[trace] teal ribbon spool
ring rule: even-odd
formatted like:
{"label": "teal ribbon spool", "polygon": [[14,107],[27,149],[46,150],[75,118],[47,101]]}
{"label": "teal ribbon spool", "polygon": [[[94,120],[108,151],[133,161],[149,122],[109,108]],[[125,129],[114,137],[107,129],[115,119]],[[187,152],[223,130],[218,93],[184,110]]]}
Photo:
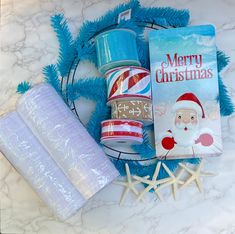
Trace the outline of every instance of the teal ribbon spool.
{"label": "teal ribbon spool", "polygon": [[136,41],[136,34],[134,31],[126,29],[114,29],[102,33],[98,35],[95,39],[96,52],[97,54],[98,69],[101,74],[105,74],[109,70],[116,67],[123,66],[139,66],[141,65],[139,61],[138,56]]}

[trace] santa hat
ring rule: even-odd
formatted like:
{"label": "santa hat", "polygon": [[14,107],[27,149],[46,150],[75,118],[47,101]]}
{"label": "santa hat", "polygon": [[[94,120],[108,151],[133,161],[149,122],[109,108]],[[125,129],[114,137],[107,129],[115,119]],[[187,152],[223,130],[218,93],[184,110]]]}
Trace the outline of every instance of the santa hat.
{"label": "santa hat", "polygon": [[204,110],[201,104],[201,103],[197,97],[192,93],[185,93],[179,97],[176,101],[176,102],[173,107],[172,110],[174,112],[179,109],[191,109],[196,110],[199,115],[203,118],[205,118],[205,115]]}

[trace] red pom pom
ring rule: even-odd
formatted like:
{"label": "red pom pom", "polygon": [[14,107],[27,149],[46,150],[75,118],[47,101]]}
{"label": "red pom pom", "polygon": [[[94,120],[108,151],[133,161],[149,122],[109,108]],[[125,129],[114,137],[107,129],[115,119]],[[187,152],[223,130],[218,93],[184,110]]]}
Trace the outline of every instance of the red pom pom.
{"label": "red pom pom", "polygon": [[199,140],[203,146],[211,146],[212,145],[214,141],[213,142],[213,138],[210,134],[206,133],[201,135],[200,134]]}
{"label": "red pom pom", "polygon": [[170,150],[174,147],[175,143],[174,138],[170,137],[166,137],[162,139],[162,145],[164,149],[169,150]]}

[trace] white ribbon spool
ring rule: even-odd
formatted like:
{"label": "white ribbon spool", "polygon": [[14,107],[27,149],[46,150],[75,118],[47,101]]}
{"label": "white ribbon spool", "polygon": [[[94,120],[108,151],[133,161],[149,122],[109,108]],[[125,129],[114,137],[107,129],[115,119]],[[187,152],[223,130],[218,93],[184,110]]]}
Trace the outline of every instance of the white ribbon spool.
{"label": "white ribbon spool", "polygon": [[84,127],[51,86],[47,84],[39,84],[34,87],[24,94],[18,101],[17,106],[17,110],[22,118],[36,136],[68,177],[74,185],[86,199],[88,199],[105,186],[115,179],[119,174],[112,163],[111,163],[102,150],[88,133]]}
{"label": "white ribbon spool", "polygon": [[82,196],[72,184],[36,138],[20,117],[17,112],[13,112],[0,118],[0,150],[8,160],[33,188],[42,199],[60,219],[64,220],[75,214],[78,209],[84,204],[85,200]]}

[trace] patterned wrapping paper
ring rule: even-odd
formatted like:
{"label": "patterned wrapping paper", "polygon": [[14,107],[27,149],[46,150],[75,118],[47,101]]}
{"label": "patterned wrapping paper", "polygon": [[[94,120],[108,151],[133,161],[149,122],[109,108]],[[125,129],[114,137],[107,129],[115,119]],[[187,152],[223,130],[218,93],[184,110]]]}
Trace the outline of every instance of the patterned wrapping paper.
{"label": "patterned wrapping paper", "polygon": [[153,122],[152,111],[152,104],[150,100],[124,100],[121,99],[111,102],[111,110],[112,118],[115,119],[129,119],[142,121],[145,125],[150,124]]}
{"label": "patterned wrapping paper", "polygon": [[118,67],[108,71],[105,75],[106,77],[108,92],[108,104],[110,104],[113,100],[117,100],[121,98],[124,98],[133,100],[133,98],[144,99],[151,99],[151,93],[150,72],[146,69],[141,67],[133,66],[124,66],[122,67]]}
{"label": "patterned wrapping paper", "polygon": [[105,155],[101,148],[97,144],[89,134],[84,127],[51,86],[47,84],[39,84],[24,94],[18,101],[17,106],[17,110],[25,122],[30,128],[60,167],[69,178],[74,185],[86,199],[88,199],[105,186],[115,179],[119,174],[113,165]]}
{"label": "patterned wrapping paper", "polygon": [[83,205],[85,201],[81,194],[78,192],[65,175],[36,138],[20,117],[17,112],[13,112],[0,118],[0,149],[1,151],[9,161],[29,183],[42,199],[51,209],[57,216],[63,220],[68,218],[74,214]]}

